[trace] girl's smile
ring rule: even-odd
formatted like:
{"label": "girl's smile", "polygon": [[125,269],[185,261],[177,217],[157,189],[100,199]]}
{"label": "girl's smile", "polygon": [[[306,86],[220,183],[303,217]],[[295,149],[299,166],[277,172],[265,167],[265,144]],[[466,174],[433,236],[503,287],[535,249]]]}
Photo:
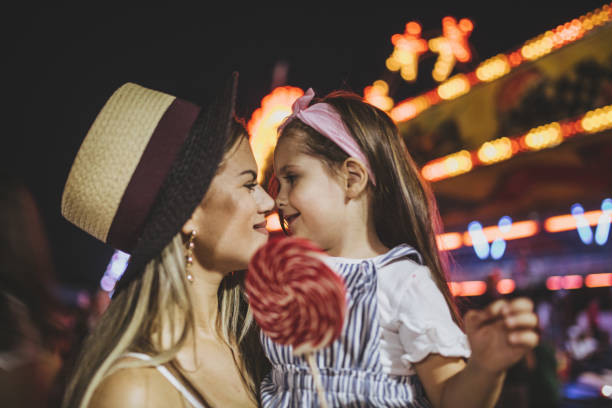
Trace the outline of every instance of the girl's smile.
{"label": "girl's smile", "polygon": [[283,213],[283,217],[288,224],[289,226],[299,217],[300,213],[299,212],[288,215],[287,215]]}

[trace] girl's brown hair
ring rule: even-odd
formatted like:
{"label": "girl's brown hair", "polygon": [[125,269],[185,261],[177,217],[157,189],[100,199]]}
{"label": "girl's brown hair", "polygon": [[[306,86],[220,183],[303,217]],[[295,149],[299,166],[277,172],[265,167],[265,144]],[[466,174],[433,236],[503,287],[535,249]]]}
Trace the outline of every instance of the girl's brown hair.
{"label": "girl's brown hair", "polygon": [[[422,255],[424,263],[430,270],[438,287],[446,299],[455,321],[462,327],[461,318],[454,298],[450,292],[447,282],[447,275],[450,259],[447,253],[438,250],[436,235],[442,232],[442,225],[434,196],[427,182],[423,180],[399,133],[397,126],[385,112],[367,103],[358,95],[348,91],[339,90],[331,93],[319,100],[313,100],[312,104],[322,102],[331,105],[340,115],[345,125],[367,158],[376,179],[376,185],[370,184],[374,217],[377,234],[384,245],[390,248],[403,243],[411,245]],[[304,153],[321,159],[330,171],[337,169],[349,156],[332,141],[298,119],[287,123],[280,134],[279,139],[291,137],[299,140]]]}

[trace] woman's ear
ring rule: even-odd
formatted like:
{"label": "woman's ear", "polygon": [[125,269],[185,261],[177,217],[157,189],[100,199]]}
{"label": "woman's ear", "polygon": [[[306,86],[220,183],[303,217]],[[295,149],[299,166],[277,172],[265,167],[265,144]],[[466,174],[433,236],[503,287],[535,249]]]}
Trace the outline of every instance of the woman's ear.
{"label": "woman's ear", "polygon": [[368,182],[368,174],[364,165],[359,161],[354,158],[350,157],[344,161],[342,168],[346,182],[347,198],[356,198],[363,192],[366,190]]}
{"label": "woman's ear", "polygon": [[195,230],[196,230],[195,223],[193,219],[193,217],[192,217],[186,221],[181,230],[181,232],[185,235],[190,235],[194,229]]}

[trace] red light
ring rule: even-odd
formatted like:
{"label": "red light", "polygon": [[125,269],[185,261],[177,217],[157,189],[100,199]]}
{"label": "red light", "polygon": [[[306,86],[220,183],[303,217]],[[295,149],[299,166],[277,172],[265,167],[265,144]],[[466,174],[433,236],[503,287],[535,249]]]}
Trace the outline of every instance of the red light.
{"label": "red light", "polygon": [[406,33],[410,34],[411,35],[416,36],[420,34],[422,29],[419,23],[413,21],[408,23],[407,22],[405,29]]}
{"label": "red light", "polygon": [[515,283],[513,279],[501,279],[497,284],[497,289],[498,293],[503,294],[507,294],[512,293],[515,289]]}
{"label": "red light", "polygon": [[580,275],[567,275],[563,277],[563,288],[566,289],[577,289],[582,287],[583,281],[583,277]]}
{"label": "red light", "polygon": [[461,284],[461,296],[478,296],[483,294],[486,292],[487,286],[484,281],[462,281]]}
{"label": "red light", "polygon": [[466,32],[470,32],[473,31],[474,26],[471,20],[470,20],[466,18],[462,18],[459,23],[459,27],[462,31]]}
{"label": "red light", "polygon": [[437,243],[438,249],[444,251],[453,250],[459,248],[463,245],[462,240],[462,234],[455,232],[447,233],[441,234],[437,236]]}
{"label": "red light", "polygon": [[460,296],[461,294],[461,284],[458,282],[448,282],[448,285],[452,295],[455,296]]}
{"label": "red light", "polygon": [[592,288],[593,287],[603,287],[612,286],[612,273],[602,273],[598,274],[590,274],[586,276],[585,282],[585,286]]}
{"label": "red light", "polygon": [[461,62],[468,62],[471,58],[471,52],[467,40],[473,29],[473,25],[471,21],[467,19],[462,19],[458,25],[454,17],[448,16],[442,20],[443,28],[443,37],[449,41],[452,52],[457,60]]}
{"label": "red light", "polygon": [[549,276],[546,281],[546,285],[547,289],[552,290],[558,290],[562,288],[562,277],[558,276]]}
{"label": "red light", "polygon": [[510,64],[514,67],[519,65],[522,63],[523,59],[520,52],[518,51],[511,53],[509,57]]}
{"label": "red light", "polygon": [[[567,215],[554,216],[545,220],[544,227],[547,232],[553,233],[566,231],[573,230],[577,228],[575,216],[569,214]],[[593,211],[585,212],[583,215],[586,220],[590,226],[594,226],[598,224],[602,211],[600,210],[595,210]]]}

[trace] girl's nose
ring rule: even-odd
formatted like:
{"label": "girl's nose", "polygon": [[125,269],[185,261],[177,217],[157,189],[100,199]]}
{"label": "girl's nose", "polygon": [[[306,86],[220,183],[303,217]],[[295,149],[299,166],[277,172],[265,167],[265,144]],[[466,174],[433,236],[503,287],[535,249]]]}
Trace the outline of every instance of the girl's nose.
{"label": "girl's nose", "polygon": [[279,193],[276,198],[275,201],[277,208],[281,208],[287,206],[288,204],[285,194],[279,192]]}

